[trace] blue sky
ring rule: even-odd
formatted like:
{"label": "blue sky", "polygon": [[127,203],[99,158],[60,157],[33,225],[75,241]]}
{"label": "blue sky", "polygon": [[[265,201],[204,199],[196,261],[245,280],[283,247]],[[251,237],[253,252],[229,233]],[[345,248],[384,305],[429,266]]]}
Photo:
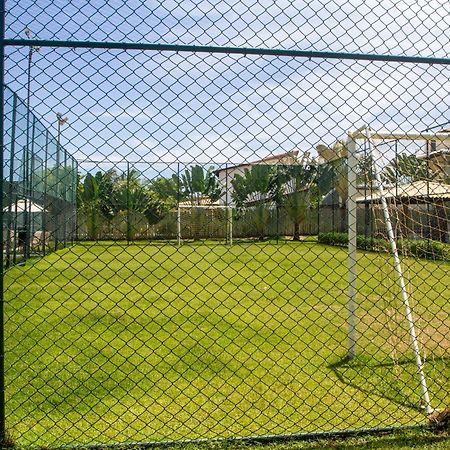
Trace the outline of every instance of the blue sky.
{"label": "blue sky", "polygon": [[[103,159],[171,163],[232,164],[294,149],[313,152],[318,143],[331,144],[347,132],[366,123],[377,129],[403,130],[420,129],[450,120],[449,67],[440,66],[375,63],[351,61],[183,53],[44,48],[33,55],[31,104],[37,115],[56,131],[56,111],[69,116],[69,125],[64,127],[62,142],[76,158],[99,161]],[[115,41],[218,45],[399,54],[447,57],[450,46],[450,3],[446,1],[312,1],[308,2],[286,1],[249,3],[232,0],[195,2],[79,1],[22,1],[7,1],[7,38],[23,37],[25,25],[40,39]],[[24,99],[26,94],[28,48],[8,48],[6,82]]]}

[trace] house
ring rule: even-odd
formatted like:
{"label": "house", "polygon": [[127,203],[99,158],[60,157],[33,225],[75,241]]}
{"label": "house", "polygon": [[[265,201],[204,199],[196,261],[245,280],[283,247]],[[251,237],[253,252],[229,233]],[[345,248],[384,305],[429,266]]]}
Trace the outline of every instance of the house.
{"label": "house", "polygon": [[[450,184],[437,181],[421,180],[384,188],[384,196],[390,208],[391,218],[398,235],[414,239],[432,239],[446,242],[450,242]],[[356,199],[357,204],[370,205],[373,212],[373,220],[379,223],[374,229],[385,229],[385,222],[381,206],[381,200],[378,190],[374,190]]]}
{"label": "house", "polygon": [[[450,180],[450,139],[446,139],[442,141],[434,141],[436,140],[427,141],[423,154],[417,157],[420,159],[428,161],[428,165],[435,179],[446,180]],[[450,128],[439,130],[440,133],[450,133]]]}
{"label": "house", "polygon": [[[233,190],[232,181],[237,174],[243,176],[246,170],[250,170],[255,165],[263,164],[266,165],[290,165],[296,163],[299,154],[299,150],[295,150],[288,152],[269,156],[255,161],[242,163],[237,165],[221,167],[214,172],[223,187],[223,194],[220,200],[221,204],[232,206],[235,205],[232,198]],[[307,157],[306,153],[304,157]]]}

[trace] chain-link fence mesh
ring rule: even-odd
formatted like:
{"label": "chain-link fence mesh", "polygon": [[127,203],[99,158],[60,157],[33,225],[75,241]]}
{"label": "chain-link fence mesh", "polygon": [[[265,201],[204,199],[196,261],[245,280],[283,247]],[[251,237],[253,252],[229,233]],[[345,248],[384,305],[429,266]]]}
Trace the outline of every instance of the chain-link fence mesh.
{"label": "chain-link fence mesh", "polygon": [[332,1],[247,3],[238,1],[90,2],[7,1],[4,50],[2,221],[4,336],[4,399],[0,401],[2,437],[25,447],[177,441],[216,438],[291,436],[335,431],[362,430],[438,423],[449,407],[449,353],[450,210],[449,58],[449,2],[386,2]]}
{"label": "chain-link fence mesh", "polygon": [[65,150],[30,110],[25,102],[6,86],[5,92],[4,137],[5,149],[3,171],[3,242],[4,248],[3,263],[8,267],[19,262],[24,262],[31,256],[44,255],[74,242],[76,235],[76,198],[78,169],[76,160],[70,155]]}

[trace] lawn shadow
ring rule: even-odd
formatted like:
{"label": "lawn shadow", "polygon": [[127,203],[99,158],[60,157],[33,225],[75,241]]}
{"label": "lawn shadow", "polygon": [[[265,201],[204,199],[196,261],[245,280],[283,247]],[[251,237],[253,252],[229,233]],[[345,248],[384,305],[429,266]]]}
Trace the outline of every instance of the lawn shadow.
{"label": "lawn shadow", "polygon": [[[416,364],[414,358],[404,358],[398,361],[384,361],[378,362],[368,358],[358,357],[352,358],[347,356],[328,366],[334,373],[337,379],[344,384],[368,395],[375,395],[386,399],[395,404],[412,409],[418,412],[425,413],[424,409],[421,403],[420,389],[418,380]],[[414,380],[417,380],[417,386],[412,386],[410,381],[415,374]]]}

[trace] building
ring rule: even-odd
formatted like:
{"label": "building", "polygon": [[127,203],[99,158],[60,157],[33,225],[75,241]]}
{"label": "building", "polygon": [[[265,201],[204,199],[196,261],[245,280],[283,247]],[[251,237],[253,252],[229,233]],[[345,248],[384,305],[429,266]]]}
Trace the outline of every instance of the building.
{"label": "building", "polygon": [[[428,160],[428,165],[433,176],[433,178],[449,182],[450,178],[450,139],[446,139],[441,141],[427,141],[424,154],[417,158]],[[439,130],[440,133],[450,133],[450,128]]]}
{"label": "building", "polygon": [[[409,183],[401,184],[384,188],[384,196],[387,202],[397,235],[412,239],[432,239],[448,243],[450,239],[450,184],[435,181],[420,180]],[[364,205],[372,210],[372,220],[377,221],[378,225],[372,223],[373,229],[385,230],[385,222],[381,205],[380,193],[375,190],[355,199],[357,204]]]}
{"label": "building", "polygon": [[230,166],[226,166],[216,170],[215,173],[224,189],[223,194],[220,200],[221,204],[232,206],[235,205],[232,198],[233,190],[232,181],[237,174],[243,176],[246,170],[250,170],[255,165],[263,164],[266,165],[290,165],[296,163],[299,152],[298,150],[297,150],[275,155],[271,155],[262,159],[251,162],[246,162],[241,164]]}

